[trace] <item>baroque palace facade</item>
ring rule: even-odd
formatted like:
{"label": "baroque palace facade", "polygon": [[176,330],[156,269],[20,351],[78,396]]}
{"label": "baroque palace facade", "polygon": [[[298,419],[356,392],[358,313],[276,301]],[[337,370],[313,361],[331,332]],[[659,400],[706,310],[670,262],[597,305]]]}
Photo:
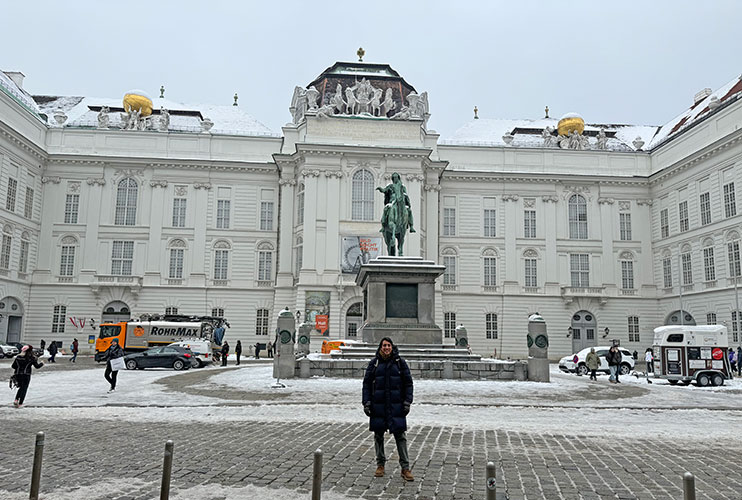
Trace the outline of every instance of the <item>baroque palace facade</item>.
{"label": "baroque palace facade", "polygon": [[740,343],[736,275],[740,275],[740,211],[735,190],[742,185],[742,83],[737,78],[715,91],[701,90],[675,120],[657,127],[586,123],[578,116],[515,120],[474,119],[446,139],[428,128],[428,94],[418,92],[387,64],[336,63],[305,87],[296,87],[290,106],[292,121],[276,134],[234,106],[189,106],[133,90],[122,100],[64,96],[32,96],[23,90],[23,74],[0,71],[0,341],[86,341],[100,322],[162,312],[226,316],[232,325],[227,337],[249,345],[270,340],[278,312],[285,307],[318,328],[314,338],[354,338],[362,320],[362,295],[354,280],[359,264],[383,252],[379,229],[384,197],[374,189],[389,183],[393,172],[399,172],[408,192],[417,232],[408,236],[404,255],[419,255],[447,266],[436,290],[436,320],[450,343],[457,325],[464,324],[474,353],[525,358],[527,317],[538,311],[547,321],[552,359],[612,339],[641,352],[652,343],[652,328],[664,324],[727,324],[734,346]]}

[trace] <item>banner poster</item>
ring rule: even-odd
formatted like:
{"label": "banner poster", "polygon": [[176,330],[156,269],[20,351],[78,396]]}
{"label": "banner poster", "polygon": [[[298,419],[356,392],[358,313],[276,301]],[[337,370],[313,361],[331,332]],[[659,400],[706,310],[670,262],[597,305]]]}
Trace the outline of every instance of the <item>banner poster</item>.
{"label": "banner poster", "polygon": [[330,295],[330,291],[307,291],[305,297],[305,321],[314,326],[314,331],[311,333],[316,335],[320,334],[325,336],[329,336]]}
{"label": "banner poster", "polygon": [[372,259],[381,255],[382,243],[382,237],[344,236],[341,241],[341,272],[357,274],[360,269],[361,264],[367,263]]}

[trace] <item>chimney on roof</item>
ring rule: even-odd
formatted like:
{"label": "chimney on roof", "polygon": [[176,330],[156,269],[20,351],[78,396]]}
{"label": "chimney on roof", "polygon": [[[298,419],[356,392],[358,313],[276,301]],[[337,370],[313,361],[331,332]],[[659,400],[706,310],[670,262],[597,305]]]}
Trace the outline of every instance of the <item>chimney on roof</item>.
{"label": "chimney on roof", "polygon": [[698,92],[694,95],[694,104],[696,104],[700,101],[712,94],[712,89],[708,88],[704,88],[704,89]]}
{"label": "chimney on roof", "polygon": [[18,71],[3,71],[14,83],[19,89],[23,89],[23,81],[25,76],[22,72]]}

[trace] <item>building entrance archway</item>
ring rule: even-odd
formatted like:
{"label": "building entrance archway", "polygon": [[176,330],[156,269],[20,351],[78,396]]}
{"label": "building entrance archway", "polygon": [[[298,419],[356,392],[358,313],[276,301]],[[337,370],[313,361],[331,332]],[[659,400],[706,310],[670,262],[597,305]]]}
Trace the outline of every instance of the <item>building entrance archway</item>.
{"label": "building entrance archway", "polygon": [[14,297],[8,296],[0,300],[0,315],[3,315],[0,319],[0,339],[7,343],[16,343],[20,342],[24,310],[21,302]]}
{"label": "building entrance archway", "polygon": [[358,330],[359,330],[362,323],[362,302],[358,302],[351,305],[348,309],[345,316],[345,337],[349,339],[356,339]]}
{"label": "building entrance archway", "polygon": [[596,337],[597,323],[593,314],[588,311],[582,310],[573,314],[571,321],[572,343],[573,352],[576,353],[588,347],[592,347],[596,346]]}
{"label": "building entrance archway", "polygon": [[687,311],[675,310],[667,316],[665,321],[665,325],[677,325],[696,326],[696,322],[693,316]]}
{"label": "building entrance archway", "polygon": [[131,319],[131,315],[130,310],[127,304],[121,301],[113,301],[106,305],[103,309],[101,316],[101,323],[111,323],[126,322]]}

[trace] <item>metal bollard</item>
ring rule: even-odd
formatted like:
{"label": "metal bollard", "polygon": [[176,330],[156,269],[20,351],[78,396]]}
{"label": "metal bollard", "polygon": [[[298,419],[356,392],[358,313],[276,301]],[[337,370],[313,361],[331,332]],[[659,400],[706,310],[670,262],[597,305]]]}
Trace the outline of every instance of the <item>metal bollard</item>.
{"label": "metal bollard", "polygon": [[321,500],[322,469],[322,458],[323,454],[321,449],[317,449],[314,453],[313,472],[312,493],[311,500]]}
{"label": "metal bollard", "polygon": [[40,482],[42,464],[43,452],[45,436],[44,432],[37,432],[36,437],[33,465],[31,483],[29,500],[38,500],[39,496]]}
{"label": "metal bollard", "polygon": [[168,440],[165,445],[165,449],[163,467],[163,472],[161,485],[160,500],[168,500],[169,498],[171,475],[172,470],[173,450],[174,444],[172,440]]}
{"label": "metal bollard", "polygon": [[496,500],[496,467],[494,463],[489,461],[486,466],[486,500]]}
{"label": "metal bollard", "polygon": [[696,500],[695,487],[695,479],[693,474],[689,472],[685,472],[683,476],[683,482],[684,500]]}

